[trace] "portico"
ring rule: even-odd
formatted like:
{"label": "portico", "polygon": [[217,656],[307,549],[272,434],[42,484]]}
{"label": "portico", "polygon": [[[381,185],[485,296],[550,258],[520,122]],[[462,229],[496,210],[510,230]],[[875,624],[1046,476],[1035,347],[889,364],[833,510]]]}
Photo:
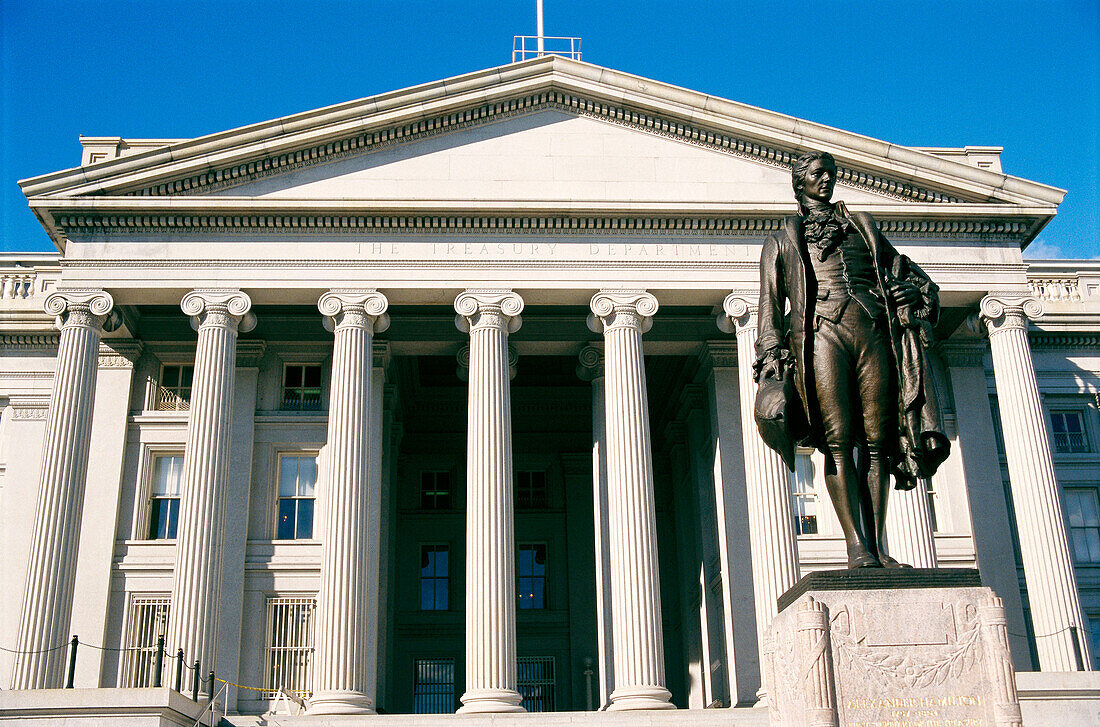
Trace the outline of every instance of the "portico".
{"label": "portico", "polygon": [[[24,182],[32,207],[64,253],[49,313],[63,316],[36,510],[27,517],[39,534],[24,559],[21,610],[0,625],[28,650],[54,647],[79,627],[82,641],[115,647],[80,675],[86,686],[122,686],[142,669],[126,651],[163,617],[167,644],[221,677],[267,690],[232,696],[231,710],[263,712],[279,687],[310,694],[313,714],[746,707],[768,694],[758,669],[777,597],[806,572],[846,563],[839,527],[827,506],[818,456],[802,450],[794,476],[760,439],[751,415],[760,245],[791,212],[788,160],[800,147],[830,148],[840,166],[836,196],[880,219],[886,235],[940,284],[944,306],[935,368],[956,400],[958,454],[916,499],[898,501],[890,546],[922,565],[975,566],[1006,600],[1010,633],[1027,631],[1015,563],[980,555],[1012,547],[980,533],[973,443],[993,436],[966,418],[989,408],[987,391],[963,393],[963,384],[994,377],[1016,512],[1032,524],[1019,533],[1033,631],[1071,635],[1032,640],[1042,670],[1072,671],[1090,664],[1088,629],[1065,530],[1062,508],[1045,433],[1025,320],[1042,321],[1018,253],[1057,209],[1061,191],[923,150],[900,148],[804,123],[797,136],[785,117],[657,84],[641,90],[629,76],[550,56],[465,78],[158,149]],[[122,444],[109,477],[78,466],[105,414],[93,353],[100,344],[134,352]],[[57,556],[81,540],[91,501],[112,497],[109,555]],[[58,687],[64,661],[61,652],[8,662],[21,688]],[[90,579],[104,580],[103,597],[87,614],[70,614],[66,589]],[[1029,666],[1033,645],[1022,636],[1011,643],[1018,669]]]}

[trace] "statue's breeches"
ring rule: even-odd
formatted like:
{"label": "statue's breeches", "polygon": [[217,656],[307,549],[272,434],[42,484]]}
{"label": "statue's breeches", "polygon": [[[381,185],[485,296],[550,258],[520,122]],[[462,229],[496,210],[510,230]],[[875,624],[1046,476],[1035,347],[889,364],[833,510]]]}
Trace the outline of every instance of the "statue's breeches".
{"label": "statue's breeches", "polygon": [[890,381],[889,337],[882,322],[875,323],[859,305],[851,301],[837,323],[821,318],[813,339],[812,368],[817,399],[827,447],[833,451],[851,451],[852,446],[864,441],[873,448],[885,446],[892,433],[896,437]]}

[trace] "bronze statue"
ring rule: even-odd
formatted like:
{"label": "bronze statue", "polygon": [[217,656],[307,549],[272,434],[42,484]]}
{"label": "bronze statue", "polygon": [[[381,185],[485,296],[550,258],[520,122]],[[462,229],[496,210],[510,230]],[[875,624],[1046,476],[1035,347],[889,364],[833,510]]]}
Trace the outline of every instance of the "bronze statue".
{"label": "bronze statue", "polygon": [[762,436],[791,466],[795,444],[811,445],[825,454],[827,487],[845,536],[849,567],[906,567],[888,555],[883,546],[890,473],[899,489],[909,489],[933,474],[950,452],[936,403],[926,352],[939,311],[938,289],[926,274],[887,242],[870,214],[849,211],[841,201],[830,202],[837,175],[835,159],[828,153],[809,152],[794,161],[792,177],[800,214],[785,219],[782,228],[765,242],[762,253],[756,373],[758,383],[757,420]]}

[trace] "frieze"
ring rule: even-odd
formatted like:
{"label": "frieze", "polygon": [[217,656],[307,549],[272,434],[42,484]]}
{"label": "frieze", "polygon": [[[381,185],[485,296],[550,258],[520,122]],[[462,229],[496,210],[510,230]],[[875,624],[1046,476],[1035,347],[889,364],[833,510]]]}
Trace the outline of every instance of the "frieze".
{"label": "frieze", "polygon": [[[658,135],[788,170],[801,149],[785,149],[707,130],[691,124],[560,91],[544,91],[386,128],[369,131],[295,151],[271,156],[193,175],[189,177],[125,192],[131,196],[150,196],[207,194],[273,175],[335,161],[400,144],[412,143],[438,135],[498,122],[507,118],[549,110],[563,111]],[[838,170],[838,182],[900,200],[939,203],[958,203],[964,199],[924,188],[905,181],[842,166]]]}
{"label": "frieze", "polygon": [[59,335],[51,334],[43,335],[0,335],[0,349],[7,351],[30,351],[34,350],[49,351],[55,351],[59,344]]}
{"label": "frieze", "polygon": [[1030,330],[1028,334],[1030,345],[1036,349],[1068,349],[1079,350],[1085,348],[1090,348],[1100,347],[1100,332],[1095,331],[1089,332],[1077,332],[1065,331],[1053,332]]}
{"label": "frieze", "polygon": [[35,421],[47,420],[48,415],[50,398],[39,396],[28,397],[24,396],[11,396],[9,402],[14,420]]}

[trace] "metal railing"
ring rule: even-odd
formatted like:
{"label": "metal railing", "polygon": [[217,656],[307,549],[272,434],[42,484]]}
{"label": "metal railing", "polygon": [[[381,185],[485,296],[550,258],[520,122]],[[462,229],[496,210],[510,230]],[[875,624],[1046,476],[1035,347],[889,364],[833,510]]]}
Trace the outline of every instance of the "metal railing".
{"label": "metal railing", "polygon": [[1085,432],[1054,432],[1054,441],[1056,453],[1085,453],[1089,452],[1089,443]]}
{"label": "metal railing", "polygon": [[274,597],[267,600],[268,633],[270,638],[265,657],[265,696],[270,699],[275,697],[280,690],[302,697],[309,697],[312,673],[314,597]]}
{"label": "metal railing", "polygon": [[167,388],[162,386],[158,386],[154,406],[154,410],[159,411],[189,411],[189,398],[185,398],[179,394],[177,390]]}
{"label": "metal railing", "polygon": [[513,42],[512,62],[520,61],[547,55],[556,55],[576,60],[581,60],[581,38],[577,37],[551,36],[524,36],[516,35]]}

